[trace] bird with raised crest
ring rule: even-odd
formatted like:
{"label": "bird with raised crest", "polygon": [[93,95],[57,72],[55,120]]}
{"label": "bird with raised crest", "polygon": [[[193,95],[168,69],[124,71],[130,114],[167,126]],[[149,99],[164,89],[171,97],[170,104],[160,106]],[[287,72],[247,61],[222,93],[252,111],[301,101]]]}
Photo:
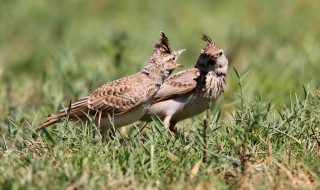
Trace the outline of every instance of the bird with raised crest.
{"label": "bird with raised crest", "polygon": [[225,55],[223,50],[207,35],[203,35],[202,39],[208,43],[206,45],[202,50],[194,68],[185,69],[167,78],[155,96],[152,104],[145,115],[141,119],[141,121],[152,121],[151,116],[155,115],[162,119],[165,127],[175,133],[175,126],[177,122],[199,114],[209,108],[209,104],[215,102],[223,91],[226,83],[226,74],[228,66],[228,60]]}
{"label": "bird with raised crest", "polygon": [[152,100],[164,81],[175,68],[183,66],[175,62],[184,49],[177,51],[172,50],[168,39],[162,31],[161,33],[160,41],[156,43],[153,53],[146,66],[139,72],[130,76],[119,79],[105,84],[88,95],[73,103],[69,107],[69,109],[63,109],[46,117],[48,119],[36,128],[36,131],[56,123],[62,122],[67,118],[71,120],[80,120],[85,121],[89,119],[89,117],[93,117],[97,126],[100,127],[100,131],[104,133],[108,130],[128,125],[140,119],[145,114],[152,102]]}

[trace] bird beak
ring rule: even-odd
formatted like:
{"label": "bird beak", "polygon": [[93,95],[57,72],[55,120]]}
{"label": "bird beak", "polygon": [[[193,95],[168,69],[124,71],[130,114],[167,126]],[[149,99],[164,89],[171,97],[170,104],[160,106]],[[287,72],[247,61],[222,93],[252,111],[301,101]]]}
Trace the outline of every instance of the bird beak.
{"label": "bird beak", "polygon": [[178,50],[177,53],[179,55],[185,51],[187,49],[180,49],[182,50]]}
{"label": "bird beak", "polygon": [[178,67],[184,67],[182,64],[176,63],[175,62],[175,66]]}

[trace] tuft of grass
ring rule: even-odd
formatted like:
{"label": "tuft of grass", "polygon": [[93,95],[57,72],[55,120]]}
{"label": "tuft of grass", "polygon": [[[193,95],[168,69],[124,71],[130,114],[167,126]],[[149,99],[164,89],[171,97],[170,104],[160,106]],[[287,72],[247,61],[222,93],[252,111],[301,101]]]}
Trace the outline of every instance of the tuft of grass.
{"label": "tuft of grass", "polygon": [[[125,134],[116,129],[113,139],[104,139],[100,136],[93,135],[99,133],[93,123],[79,123],[60,124],[38,133],[34,132],[34,124],[22,126],[12,119],[8,119],[8,133],[1,138],[0,155],[2,160],[0,170],[0,184],[3,188],[72,189],[82,188],[87,189],[94,189],[161,188],[182,189],[235,188],[239,189],[248,188],[258,189],[279,188],[302,188],[313,189],[320,187],[319,178],[320,169],[319,158],[320,141],[319,130],[320,119],[319,115],[320,99],[307,85],[305,91],[305,96],[290,99],[291,105],[276,110],[270,101],[264,101],[262,97],[248,101],[241,96],[245,91],[239,93],[238,97],[241,101],[236,106],[231,120],[221,120],[219,111],[213,113],[208,121],[208,127],[206,131],[206,140],[203,139],[203,130],[200,123],[196,126],[179,128],[176,138],[172,138],[157,119],[146,132],[140,132],[139,126],[128,128]],[[239,86],[242,86],[242,75],[234,68],[239,81]],[[205,155],[206,161],[202,161]]]}

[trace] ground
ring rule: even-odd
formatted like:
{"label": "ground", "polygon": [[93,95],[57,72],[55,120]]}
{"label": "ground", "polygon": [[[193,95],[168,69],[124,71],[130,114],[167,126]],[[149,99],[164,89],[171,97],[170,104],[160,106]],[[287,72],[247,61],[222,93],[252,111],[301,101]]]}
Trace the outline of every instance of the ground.
{"label": "ground", "polygon": [[[182,4],[176,1],[159,1],[155,2],[122,0],[118,1],[16,1],[2,0],[0,9],[0,189],[215,189],[320,189],[320,83],[319,67],[320,33],[318,12],[320,5],[317,1],[271,1],[259,2],[251,0],[239,1],[186,1]],[[209,112],[179,123],[176,138],[169,136],[158,119],[151,123],[143,132],[139,133],[140,122],[127,127],[125,132],[117,131],[114,139],[102,139],[93,123],[74,122],[58,124],[40,132],[35,132],[34,128],[50,113],[68,106],[69,102],[86,95],[104,83],[137,72],[144,66],[152,52],[153,46],[160,36],[160,30],[166,33],[174,49],[187,49],[177,62],[191,68],[197,59],[201,49],[206,44],[200,39],[203,33],[207,34],[223,48],[229,60],[229,66],[226,90]]]}

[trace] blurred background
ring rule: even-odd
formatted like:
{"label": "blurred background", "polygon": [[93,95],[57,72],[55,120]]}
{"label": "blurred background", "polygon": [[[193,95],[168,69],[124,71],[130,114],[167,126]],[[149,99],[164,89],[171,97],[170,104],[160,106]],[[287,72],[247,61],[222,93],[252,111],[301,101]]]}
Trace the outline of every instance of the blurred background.
{"label": "blurred background", "polygon": [[249,73],[243,82],[245,86],[245,98],[261,97],[280,107],[289,104],[289,94],[303,96],[303,85],[310,84],[312,90],[319,89],[320,81],[320,45],[320,18],[318,14],[320,10],[320,2],[308,0],[257,1],[253,0],[242,0],[221,1],[206,0],[194,1],[190,0],[180,1],[175,0],[165,1],[142,1],[122,0],[112,1],[90,0],[61,0],[51,1],[35,0],[31,1],[13,0],[0,0],[0,124],[8,116],[21,121],[28,117],[28,122],[34,122],[38,113],[41,118],[46,114],[56,110],[69,102],[87,94],[102,84],[139,71],[146,63],[152,52],[153,47],[160,35],[160,31],[165,31],[174,50],[184,48],[188,50],[177,60],[187,68],[194,65],[202,48],[206,44],[200,39],[203,33],[208,35],[223,48],[229,60],[227,88],[222,98],[222,109],[232,112],[234,105],[238,99],[234,94],[239,92],[238,82],[233,67],[242,74]]}

